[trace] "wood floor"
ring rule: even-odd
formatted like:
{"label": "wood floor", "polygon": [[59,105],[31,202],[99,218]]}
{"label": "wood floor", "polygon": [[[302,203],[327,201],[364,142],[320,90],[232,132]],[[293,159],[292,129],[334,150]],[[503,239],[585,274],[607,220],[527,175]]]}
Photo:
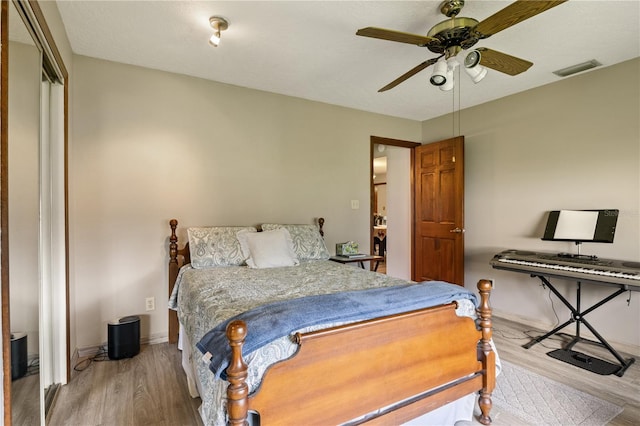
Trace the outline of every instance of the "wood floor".
{"label": "wood floor", "polygon": [[[197,410],[199,399],[193,399],[189,396],[185,378],[180,365],[180,355],[174,346],[165,343],[151,346],[143,346],[140,354],[130,359],[115,361],[95,362],[82,372],[75,374],[70,383],[60,390],[48,422],[49,425],[118,425],[202,425]],[[624,407],[624,411],[609,424],[616,426],[640,424],[640,361],[632,365],[623,377],[598,375],[550,358],[546,354],[549,350],[559,348],[562,339],[555,336],[527,350],[520,346],[530,340],[525,333],[540,335],[540,331],[531,332],[523,325],[498,318],[494,318],[494,339],[501,358]],[[526,424],[493,407],[492,416],[494,426],[512,426]],[[581,344],[576,350],[602,356],[600,349]]]}
{"label": "wood floor", "polygon": [[71,381],[60,389],[47,423],[49,425],[80,425],[84,426],[99,425],[109,426],[150,425],[168,426],[189,425],[202,425],[198,411],[199,399],[192,399],[188,392],[186,379],[181,367],[180,353],[173,344],[164,343],[156,345],[143,345],[139,354],[132,358],[113,361],[92,362],[85,370],[75,374]]}
{"label": "wood floor", "polygon": [[12,395],[12,425],[17,426],[26,425],[24,426],[36,425],[40,423],[40,378],[39,374],[31,374],[12,381],[11,395]]}

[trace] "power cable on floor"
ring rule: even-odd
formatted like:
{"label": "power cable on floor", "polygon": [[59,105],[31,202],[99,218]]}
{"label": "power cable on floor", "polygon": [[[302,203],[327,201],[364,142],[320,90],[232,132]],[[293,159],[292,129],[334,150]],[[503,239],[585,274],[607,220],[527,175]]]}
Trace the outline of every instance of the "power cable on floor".
{"label": "power cable on floor", "polygon": [[82,360],[77,363],[74,367],[74,371],[83,371],[89,367],[93,361],[94,362],[110,361],[108,354],[106,346],[102,346],[97,353],[92,356]]}

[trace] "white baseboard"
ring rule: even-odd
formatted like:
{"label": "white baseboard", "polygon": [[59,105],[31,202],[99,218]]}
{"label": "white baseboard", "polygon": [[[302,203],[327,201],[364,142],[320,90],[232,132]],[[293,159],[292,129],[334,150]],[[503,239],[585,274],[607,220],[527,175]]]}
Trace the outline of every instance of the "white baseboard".
{"label": "white baseboard", "polygon": [[76,348],[77,358],[79,359],[93,356],[98,354],[101,350],[107,346],[107,345],[106,341],[104,344],[79,348]]}
{"label": "white baseboard", "polygon": [[147,344],[152,345],[169,342],[168,341],[168,335],[165,333],[155,333],[146,338],[141,339],[141,344]]}
{"label": "white baseboard", "polygon": [[[80,348],[76,348],[72,357],[72,361],[71,365],[73,366],[79,359],[87,357],[93,356],[99,353],[104,349],[108,347],[108,342],[105,342],[100,345],[87,346]],[[141,338],[140,345],[153,345],[168,342],[168,335],[165,333],[155,333],[148,337]]]}
{"label": "white baseboard", "polygon": [[[542,330],[551,330],[554,326],[554,324],[547,323],[543,321],[540,321],[510,313],[494,309],[493,312],[493,316],[515,322],[534,328]],[[608,343],[617,351],[631,355],[640,357],[640,346],[627,343],[611,341],[607,339]],[[581,332],[580,334],[586,338],[597,341],[597,338],[587,330],[581,328]],[[606,335],[602,337],[606,339]]]}

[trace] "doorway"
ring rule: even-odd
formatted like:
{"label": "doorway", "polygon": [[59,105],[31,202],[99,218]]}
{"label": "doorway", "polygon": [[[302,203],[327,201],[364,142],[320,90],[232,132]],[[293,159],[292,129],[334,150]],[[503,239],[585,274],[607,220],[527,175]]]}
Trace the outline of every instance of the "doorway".
{"label": "doorway", "polygon": [[379,264],[378,271],[397,278],[411,279],[412,271],[412,215],[413,207],[411,187],[413,164],[413,149],[421,143],[371,136],[371,179],[370,242],[373,254],[384,256],[384,261]]}
{"label": "doorway", "polygon": [[[439,280],[463,285],[464,279],[464,136],[424,145],[418,143],[371,136],[371,204],[371,250],[376,255],[376,238],[380,239],[380,223],[384,224],[384,237],[385,271],[387,275],[416,281]],[[378,157],[386,157],[385,182],[384,186],[386,206],[378,207],[379,192],[375,188],[381,184],[374,179],[374,159]],[[380,211],[386,212],[386,216],[380,217]]]}

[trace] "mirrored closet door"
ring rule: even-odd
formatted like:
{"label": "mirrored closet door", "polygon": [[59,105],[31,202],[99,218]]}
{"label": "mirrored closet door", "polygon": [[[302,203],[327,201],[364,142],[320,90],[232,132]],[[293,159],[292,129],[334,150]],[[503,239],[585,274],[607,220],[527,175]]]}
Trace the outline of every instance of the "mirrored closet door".
{"label": "mirrored closet door", "polygon": [[39,369],[40,347],[39,314],[39,208],[40,186],[39,177],[40,121],[41,53],[20,16],[14,4],[9,4],[9,37],[8,106],[9,110],[8,125],[9,140],[8,149],[8,178],[9,250],[10,254],[9,263],[11,344],[12,414],[13,424],[40,424],[40,380]]}
{"label": "mirrored closet door", "polygon": [[39,5],[36,1],[16,0],[2,3],[2,23],[9,31],[2,33],[2,104],[2,234],[2,320],[4,424],[45,424],[47,410],[58,385],[67,381],[69,356],[67,307],[68,291],[66,271],[67,240],[66,235],[66,91],[64,86],[67,74]]}

